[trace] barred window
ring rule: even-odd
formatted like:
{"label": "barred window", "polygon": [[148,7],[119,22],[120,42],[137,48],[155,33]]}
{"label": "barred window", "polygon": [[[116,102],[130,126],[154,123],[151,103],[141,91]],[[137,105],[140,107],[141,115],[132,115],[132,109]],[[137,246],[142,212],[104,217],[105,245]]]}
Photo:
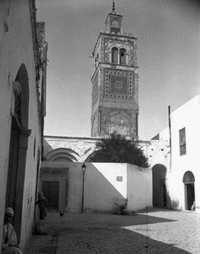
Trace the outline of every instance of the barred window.
{"label": "barred window", "polygon": [[186,133],[185,128],[183,128],[179,130],[179,143],[180,151],[180,155],[182,155],[186,154]]}

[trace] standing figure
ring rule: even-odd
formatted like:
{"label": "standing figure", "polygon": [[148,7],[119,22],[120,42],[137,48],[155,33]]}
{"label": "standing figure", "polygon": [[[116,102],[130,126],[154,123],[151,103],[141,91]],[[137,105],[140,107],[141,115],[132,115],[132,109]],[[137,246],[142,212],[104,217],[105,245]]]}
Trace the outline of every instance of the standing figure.
{"label": "standing figure", "polygon": [[38,195],[38,199],[36,203],[37,203],[39,208],[40,220],[44,220],[44,219],[47,215],[47,211],[46,207],[47,203],[47,200],[43,193],[44,192],[39,192]]}
{"label": "standing figure", "polygon": [[2,252],[2,254],[22,254],[22,252],[19,247],[18,244],[18,242],[16,232],[12,224],[12,222],[14,215],[14,211],[11,207],[7,207],[9,208],[6,208],[4,221],[3,232]]}

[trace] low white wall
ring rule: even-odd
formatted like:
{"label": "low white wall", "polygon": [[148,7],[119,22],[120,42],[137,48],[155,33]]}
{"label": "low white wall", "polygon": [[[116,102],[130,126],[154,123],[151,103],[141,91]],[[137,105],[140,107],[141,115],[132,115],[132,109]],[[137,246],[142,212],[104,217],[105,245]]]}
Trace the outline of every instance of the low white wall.
{"label": "low white wall", "polygon": [[[111,211],[115,207],[115,203],[122,203],[127,197],[127,164],[111,163],[86,163],[86,171],[84,181],[84,211]],[[82,205],[82,192],[83,182],[82,163],[66,163],[69,169],[68,184],[68,194],[67,211],[74,212],[80,212]]]}
{"label": "low white wall", "polygon": [[113,163],[86,163],[87,168],[85,178],[85,209],[91,210],[106,211],[111,211],[116,207],[115,203],[122,204],[127,197],[127,164]]}
{"label": "low white wall", "polygon": [[152,169],[148,168],[143,169],[134,165],[132,165],[128,164],[128,168],[127,179],[128,179],[127,184],[127,189],[128,197],[127,195],[128,201],[128,210],[135,210],[144,209],[146,206],[151,207],[152,205]]}
{"label": "low white wall", "polygon": [[[147,169],[144,170],[138,167],[124,163],[86,163],[86,170],[84,184],[84,211],[92,211],[111,212],[116,208],[116,204],[123,204],[128,197],[128,210],[134,210],[141,209],[152,205],[152,179],[151,170]],[[43,168],[54,168],[55,170],[59,168],[66,169],[66,178],[68,182],[68,189],[67,191],[63,189],[60,194],[68,193],[65,198],[67,205],[66,210],[69,212],[80,212],[82,204],[83,176],[82,167],[82,163],[58,162],[43,162]],[[50,176],[46,175],[42,175],[42,180],[48,180]],[[60,204],[59,207],[63,207],[64,204]],[[56,176],[54,171],[54,176],[56,181]],[[64,188],[61,185],[60,188]]]}

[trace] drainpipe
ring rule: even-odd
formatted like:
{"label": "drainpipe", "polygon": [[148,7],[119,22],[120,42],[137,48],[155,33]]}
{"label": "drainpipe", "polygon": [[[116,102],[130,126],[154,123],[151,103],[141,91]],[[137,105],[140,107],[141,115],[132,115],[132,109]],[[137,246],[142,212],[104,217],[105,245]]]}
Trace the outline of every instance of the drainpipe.
{"label": "drainpipe", "polygon": [[170,154],[170,169],[171,171],[172,163],[172,139],[171,124],[171,107],[169,104],[168,109],[168,120],[169,134],[169,146],[170,152],[169,150]]}
{"label": "drainpipe", "polygon": [[85,179],[86,167],[85,162],[84,162],[81,167],[82,169],[82,193],[81,208],[81,213],[84,213],[84,195],[85,183]]}

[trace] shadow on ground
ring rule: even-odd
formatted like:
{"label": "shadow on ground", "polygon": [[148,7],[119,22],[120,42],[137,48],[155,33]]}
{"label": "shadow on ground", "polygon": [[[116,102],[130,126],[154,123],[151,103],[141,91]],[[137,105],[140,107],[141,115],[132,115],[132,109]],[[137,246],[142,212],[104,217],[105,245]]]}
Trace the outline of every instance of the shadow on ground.
{"label": "shadow on ground", "polygon": [[[59,223],[59,230],[66,229],[64,228],[68,229],[72,227],[75,228],[83,228],[81,227],[93,228],[97,227],[99,228],[104,227],[102,228],[117,227],[121,227],[137,225],[151,224],[160,223],[165,223],[174,222],[177,220],[163,218],[154,216],[147,214],[142,213],[129,216],[124,215],[98,214],[65,214],[64,217],[60,217],[58,213],[56,214],[51,214],[49,218],[51,221],[51,225],[56,227]],[[52,215],[54,218],[51,220]],[[49,230],[51,230],[51,226],[50,226]]]}
{"label": "shadow on ground", "polygon": [[176,221],[152,216],[144,214],[139,214],[132,216],[123,216],[104,214],[66,214],[61,218],[58,213],[52,213],[47,216],[46,227],[49,235],[45,236],[34,236],[32,240],[32,247],[30,246],[31,251],[28,254],[43,254],[47,253],[52,254],[80,254],[78,253],[87,254],[162,254],[191,254],[191,253],[177,247],[177,246],[152,239],[148,237],[148,233],[145,235],[123,228],[127,226],[140,225],[158,223],[165,223],[174,222]]}
{"label": "shadow on ground", "polygon": [[72,254],[82,253],[93,254],[134,254],[146,254],[144,253],[153,254],[159,254],[163,253],[176,254],[187,254],[191,253],[181,249],[176,247],[176,246],[157,241],[138,233],[119,228],[115,229],[97,228],[82,228],[81,230],[74,228],[59,233],[59,239],[58,244],[59,246],[57,254],[65,253]]}

